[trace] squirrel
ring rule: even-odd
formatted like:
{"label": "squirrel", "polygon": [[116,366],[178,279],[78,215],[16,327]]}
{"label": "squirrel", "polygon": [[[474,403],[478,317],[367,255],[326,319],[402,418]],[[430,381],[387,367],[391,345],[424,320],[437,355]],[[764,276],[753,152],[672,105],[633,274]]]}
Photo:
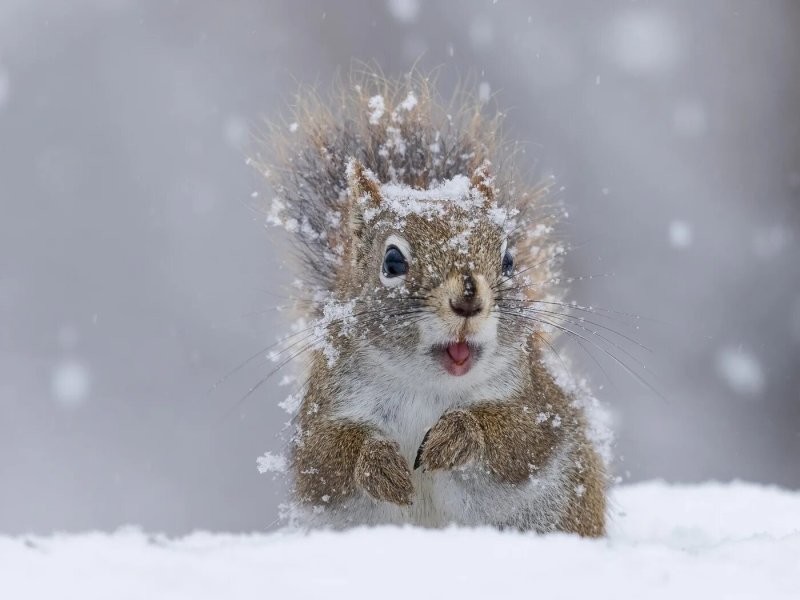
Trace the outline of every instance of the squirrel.
{"label": "squirrel", "polygon": [[549,355],[554,324],[562,304],[544,290],[555,278],[563,245],[552,233],[560,215],[557,205],[547,201],[551,183],[526,184],[515,166],[520,153],[501,139],[501,114],[484,117],[485,104],[462,92],[449,104],[441,100],[430,79],[417,73],[391,80],[368,72],[354,75],[328,99],[309,92],[299,95],[292,124],[273,125],[255,161],[276,194],[266,219],[287,229],[296,243],[303,315],[308,326],[296,333],[291,345],[308,357],[289,460],[294,504],[308,525],[334,528],[386,524],[490,526],[540,532],[563,531],[592,537],[605,535],[607,468],[579,390],[571,389]]}

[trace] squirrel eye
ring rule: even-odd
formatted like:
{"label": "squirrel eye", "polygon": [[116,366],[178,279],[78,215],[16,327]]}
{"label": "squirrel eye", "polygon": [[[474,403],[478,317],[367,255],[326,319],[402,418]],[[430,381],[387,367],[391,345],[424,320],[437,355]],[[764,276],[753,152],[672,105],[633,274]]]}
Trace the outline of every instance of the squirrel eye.
{"label": "squirrel eye", "polygon": [[502,262],[502,272],[504,276],[509,277],[513,276],[514,268],[514,261],[513,257],[510,252],[506,250],[503,255]]}
{"label": "squirrel eye", "polygon": [[395,246],[389,246],[386,251],[384,258],[382,269],[384,276],[391,278],[399,277],[406,274],[408,270],[408,263],[402,252]]}

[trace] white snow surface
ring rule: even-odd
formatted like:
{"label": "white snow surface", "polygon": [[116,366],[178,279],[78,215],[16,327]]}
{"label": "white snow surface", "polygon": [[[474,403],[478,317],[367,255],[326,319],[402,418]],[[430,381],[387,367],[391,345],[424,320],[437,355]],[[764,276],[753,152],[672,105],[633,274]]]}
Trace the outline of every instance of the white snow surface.
{"label": "white snow surface", "polygon": [[48,537],[0,537],[0,599],[202,599],[371,598],[393,599],[456,598],[589,598],[593,600],[637,598],[800,599],[800,493],[745,483],[682,485],[651,482],[615,488],[612,497],[613,515],[607,539],[588,540],[565,534],[539,535],[490,530],[390,528],[358,529],[343,533],[327,532],[304,533],[287,531],[248,535],[197,533],[176,540],[127,528],[114,533],[65,534]]}

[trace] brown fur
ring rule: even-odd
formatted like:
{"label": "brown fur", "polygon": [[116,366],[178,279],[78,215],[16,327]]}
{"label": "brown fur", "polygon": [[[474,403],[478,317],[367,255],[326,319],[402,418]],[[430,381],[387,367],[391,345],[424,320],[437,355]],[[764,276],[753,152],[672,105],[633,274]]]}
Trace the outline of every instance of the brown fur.
{"label": "brown fur", "polygon": [[483,429],[480,420],[474,415],[472,409],[447,411],[426,434],[418,450],[414,468],[422,468],[423,471],[440,469],[449,470],[463,465],[471,461],[483,459],[485,447]]}
{"label": "brown fur", "polygon": [[378,500],[390,502],[400,505],[408,505],[412,503],[413,488],[408,467],[404,459],[400,454],[398,446],[396,442],[368,437],[364,442],[354,469],[356,482],[371,496]]}

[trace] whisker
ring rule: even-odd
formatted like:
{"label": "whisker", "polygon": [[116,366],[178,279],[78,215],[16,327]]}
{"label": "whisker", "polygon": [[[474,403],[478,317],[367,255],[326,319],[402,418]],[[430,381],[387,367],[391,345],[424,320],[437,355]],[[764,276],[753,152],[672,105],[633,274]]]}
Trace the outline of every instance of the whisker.
{"label": "whisker", "polygon": [[515,278],[535,268],[543,265],[567,254],[569,250],[569,248],[559,252],[555,252],[554,255],[546,259],[537,262],[523,269],[515,271],[511,276],[501,276],[496,283],[490,286],[491,290],[496,290],[505,284],[511,281]]}
{"label": "whisker", "polygon": [[[592,340],[564,326],[549,321],[545,319],[512,312],[506,312],[508,316],[550,326],[558,330],[577,337],[588,343],[608,356],[618,364],[641,384],[663,400],[667,400],[657,389],[623,361],[607,349],[601,346]],[[646,364],[636,361],[641,368],[646,369]]]}
{"label": "whisker", "polygon": [[313,332],[320,327],[328,327],[344,321],[348,319],[360,317],[371,314],[380,313],[383,315],[387,314],[385,307],[382,307],[358,312],[335,319],[323,324],[317,322],[299,331],[290,334],[268,345],[246,359],[241,363],[226,373],[214,383],[208,391],[208,393],[212,393],[223,383],[258,358],[284,343],[309,332]]}
{"label": "whisker", "polygon": [[[646,351],[652,353],[653,351],[633,338],[619,331],[600,323],[582,317],[564,313],[531,307],[505,307],[513,310],[517,310],[524,314],[524,311],[528,311],[543,314],[551,315],[558,318],[567,319],[573,319],[569,322],[581,327],[581,323],[586,323],[605,330],[618,336]],[[586,331],[590,331],[602,338],[602,336],[588,328],[580,327]],[[608,343],[614,343],[612,340]]]}
{"label": "whisker", "polygon": [[506,300],[521,303],[534,303],[554,305],[574,310],[592,313],[604,318],[612,319],[612,317],[599,313],[608,313],[625,317],[636,320],[645,320],[658,322],[655,318],[645,316],[635,313],[630,313],[606,308],[593,305],[583,305],[576,303],[551,301],[523,298],[503,298]]}
{"label": "whisker", "polygon": [[530,289],[540,287],[544,287],[551,284],[560,284],[564,283],[569,284],[579,281],[591,280],[598,278],[615,277],[615,272],[607,272],[605,273],[597,273],[593,274],[567,277],[559,276],[555,276],[546,280],[527,283],[521,283],[513,286],[503,287],[498,286],[491,288],[496,291],[500,290],[504,292],[523,292]]}
{"label": "whisker", "polygon": [[[318,348],[318,344],[328,334],[326,333],[313,340],[298,351],[285,359],[247,390],[247,392],[229,409],[222,416],[223,420],[228,418],[234,411],[241,407],[242,403],[244,402],[273,376],[291,362],[310,350]],[[376,336],[366,340],[368,342],[373,342],[382,337],[391,333],[396,333],[396,330],[387,330],[380,333]],[[422,316],[412,320],[402,322],[405,324],[414,324],[430,316],[424,313]]]}

